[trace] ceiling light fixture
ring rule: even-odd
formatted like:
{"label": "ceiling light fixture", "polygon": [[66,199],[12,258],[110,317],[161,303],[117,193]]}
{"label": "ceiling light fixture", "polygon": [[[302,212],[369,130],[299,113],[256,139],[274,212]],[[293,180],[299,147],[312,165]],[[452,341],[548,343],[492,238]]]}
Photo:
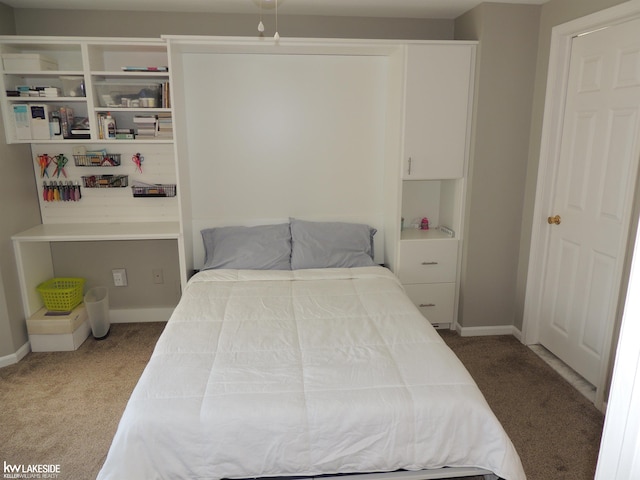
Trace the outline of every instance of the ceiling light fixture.
{"label": "ceiling light fixture", "polygon": [[263,33],[264,31],[264,25],[262,21],[262,0],[260,0],[260,20],[257,28],[260,33]]}

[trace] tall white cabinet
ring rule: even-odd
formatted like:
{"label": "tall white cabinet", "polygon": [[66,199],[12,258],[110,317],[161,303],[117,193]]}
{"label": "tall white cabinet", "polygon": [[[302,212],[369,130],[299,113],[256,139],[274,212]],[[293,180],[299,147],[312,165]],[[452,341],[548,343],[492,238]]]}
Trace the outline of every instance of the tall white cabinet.
{"label": "tall white cabinet", "polygon": [[[409,296],[427,319],[439,328],[447,328],[455,324],[460,284],[460,264],[463,236],[463,214],[470,127],[473,69],[475,57],[474,45],[408,45],[406,58],[403,145],[400,197],[402,224],[397,251],[396,272]],[[425,216],[429,222],[429,230],[415,228]]]}

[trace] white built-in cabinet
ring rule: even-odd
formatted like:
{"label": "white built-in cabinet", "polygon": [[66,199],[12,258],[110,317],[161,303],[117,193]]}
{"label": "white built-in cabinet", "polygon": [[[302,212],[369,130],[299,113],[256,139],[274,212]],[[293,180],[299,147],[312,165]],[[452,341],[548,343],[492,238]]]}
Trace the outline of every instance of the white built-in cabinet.
{"label": "white built-in cabinet", "polygon": [[[428,320],[438,327],[447,328],[456,322],[462,242],[463,211],[469,139],[474,53],[474,45],[408,45],[406,58],[405,93],[401,195],[402,228],[399,243],[396,273],[403,284],[408,295]],[[430,227],[427,231],[414,228],[424,216],[428,218]]]}
{"label": "white built-in cabinet", "polygon": [[406,180],[447,179],[462,178],[464,174],[465,156],[467,145],[467,121],[469,112],[470,84],[470,68],[473,50],[468,46],[456,45],[409,45],[407,50],[405,120],[404,137],[404,152],[402,178]]}
{"label": "white built-in cabinet", "polygon": [[[353,57],[383,59],[365,63],[376,75],[369,89],[375,92],[375,119],[369,127],[373,133],[361,141],[376,146],[373,156],[364,147],[353,151],[365,158],[352,159],[352,164],[365,163],[343,182],[358,197],[360,184],[383,185],[360,210],[345,212],[345,206],[327,208],[323,198],[310,199],[316,218],[370,222],[380,229],[376,240],[382,246],[384,262],[399,277],[407,293],[428,320],[441,327],[455,324],[459,291],[465,185],[468,152],[475,42],[452,42],[315,39],[282,39],[275,43],[269,39],[165,36],[160,39],[143,39],[0,36],[0,54],[18,55],[18,63],[0,65],[0,92],[7,143],[29,143],[35,176],[43,223],[13,236],[25,313],[28,317],[42,306],[34,286],[53,276],[52,242],[170,239],[176,241],[181,285],[185,285],[191,270],[201,263],[198,255],[199,229],[210,225],[205,206],[226,204],[212,188],[192,188],[191,182],[207,169],[211,136],[192,132],[207,128],[219,110],[214,104],[204,112],[187,111],[185,105],[201,87],[193,87],[193,58],[233,56],[238,65],[253,69],[260,54],[260,75],[270,68],[280,71],[268,62],[283,55],[332,56],[332,66]],[[94,174],[127,175],[128,188],[82,188],[82,201],[46,202],[44,188],[51,178],[43,178],[36,158],[43,153],[67,156],[66,177],[53,179],[82,185],[83,177]],[[20,127],[13,107],[31,103],[43,104],[49,112],[68,107],[89,122],[85,138],[65,138],[43,128],[35,134]],[[172,126],[164,135],[126,140],[103,138],[98,117],[110,112],[119,128],[135,128],[134,116],[149,114],[174,118]],[[122,154],[122,164],[106,168],[76,165],[72,159],[77,146]],[[177,185],[177,196],[162,198],[135,198],[129,186],[134,182]],[[252,202],[247,200],[247,211],[230,219],[236,223],[255,224],[289,216],[291,212],[266,212],[256,219]],[[26,98],[9,94],[32,84],[58,87],[58,96]],[[137,91],[153,90],[161,85],[163,98],[150,103],[134,98]],[[310,153],[302,138],[286,136],[305,157]],[[322,167],[322,155],[314,158],[311,171],[331,169],[331,162]],[[425,216],[429,218],[430,230],[418,230],[411,226]],[[146,157],[141,173],[130,157],[139,152]],[[169,66],[169,71],[132,70],[124,67]],[[243,178],[227,178],[238,190],[244,192]],[[270,91],[260,91],[259,104],[269,99]],[[312,95],[302,85],[294,94]],[[229,95],[244,95],[234,87]],[[359,182],[366,170],[368,182]],[[326,137],[333,132],[323,125]],[[308,170],[300,169],[300,175],[308,176]],[[290,186],[300,184],[292,177]],[[365,161],[376,162],[369,169]],[[228,152],[223,157],[236,157]]]}
{"label": "white built-in cabinet", "polygon": [[[170,97],[167,45],[160,39],[145,39],[0,36],[0,95],[7,143],[29,144],[33,166],[42,223],[13,236],[24,311],[27,318],[43,306],[35,288],[38,284],[55,276],[51,245],[58,242],[145,241],[169,240],[177,243],[175,262],[179,264],[181,286],[186,283],[179,210],[179,197],[174,194],[177,181],[177,172]],[[110,139],[105,136],[98,118],[108,113],[115,119],[118,129],[137,129],[136,116],[157,116],[167,119],[163,133],[128,139]],[[72,133],[70,124],[65,137],[60,128],[71,110],[75,119],[86,119],[82,124],[87,130]],[[59,173],[53,163],[43,172],[38,159],[43,154],[67,159]],[[89,151],[106,150],[112,162],[101,164],[92,157],[83,157],[78,147]],[[163,190],[131,189],[136,182],[154,186],[162,185]],[[145,158],[141,169],[131,161],[137,152]],[[43,115],[37,125],[32,119],[32,105]],[[156,319],[168,318],[167,313],[151,308]],[[66,197],[68,191],[79,188],[81,197]],[[47,198],[47,192],[54,189],[58,198]],[[142,317],[138,311],[133,318]]]}

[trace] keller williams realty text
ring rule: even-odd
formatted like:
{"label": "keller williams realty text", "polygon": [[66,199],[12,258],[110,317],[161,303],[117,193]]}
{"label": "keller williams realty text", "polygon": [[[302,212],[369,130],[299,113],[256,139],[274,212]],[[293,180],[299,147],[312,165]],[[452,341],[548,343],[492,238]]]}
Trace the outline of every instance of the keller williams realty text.
{"label": "keller williams realty text", "polygon": [[8,464],[5,460],[3,463],[3,478],[8,479],[32,479],[57,478],[60,473],[60,464],[41,464],[19,465]]}

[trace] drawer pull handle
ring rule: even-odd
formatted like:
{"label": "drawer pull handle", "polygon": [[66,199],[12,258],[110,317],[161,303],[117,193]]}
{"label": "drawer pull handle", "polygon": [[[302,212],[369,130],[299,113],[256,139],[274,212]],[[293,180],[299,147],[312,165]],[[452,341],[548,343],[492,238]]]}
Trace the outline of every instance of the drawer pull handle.
{"label": "drawer pull handle", "polygon": [[437,265],[438,263],[439,262],[432,261],[430,262],[423,262],[420,264],[425,265]]}
{"label": "drawer pull handle", "polygon": [[418,306],[422,308],[429,307],[434,307],[437,305],[433,303],[428,303],[430,304],[421,304]]}

